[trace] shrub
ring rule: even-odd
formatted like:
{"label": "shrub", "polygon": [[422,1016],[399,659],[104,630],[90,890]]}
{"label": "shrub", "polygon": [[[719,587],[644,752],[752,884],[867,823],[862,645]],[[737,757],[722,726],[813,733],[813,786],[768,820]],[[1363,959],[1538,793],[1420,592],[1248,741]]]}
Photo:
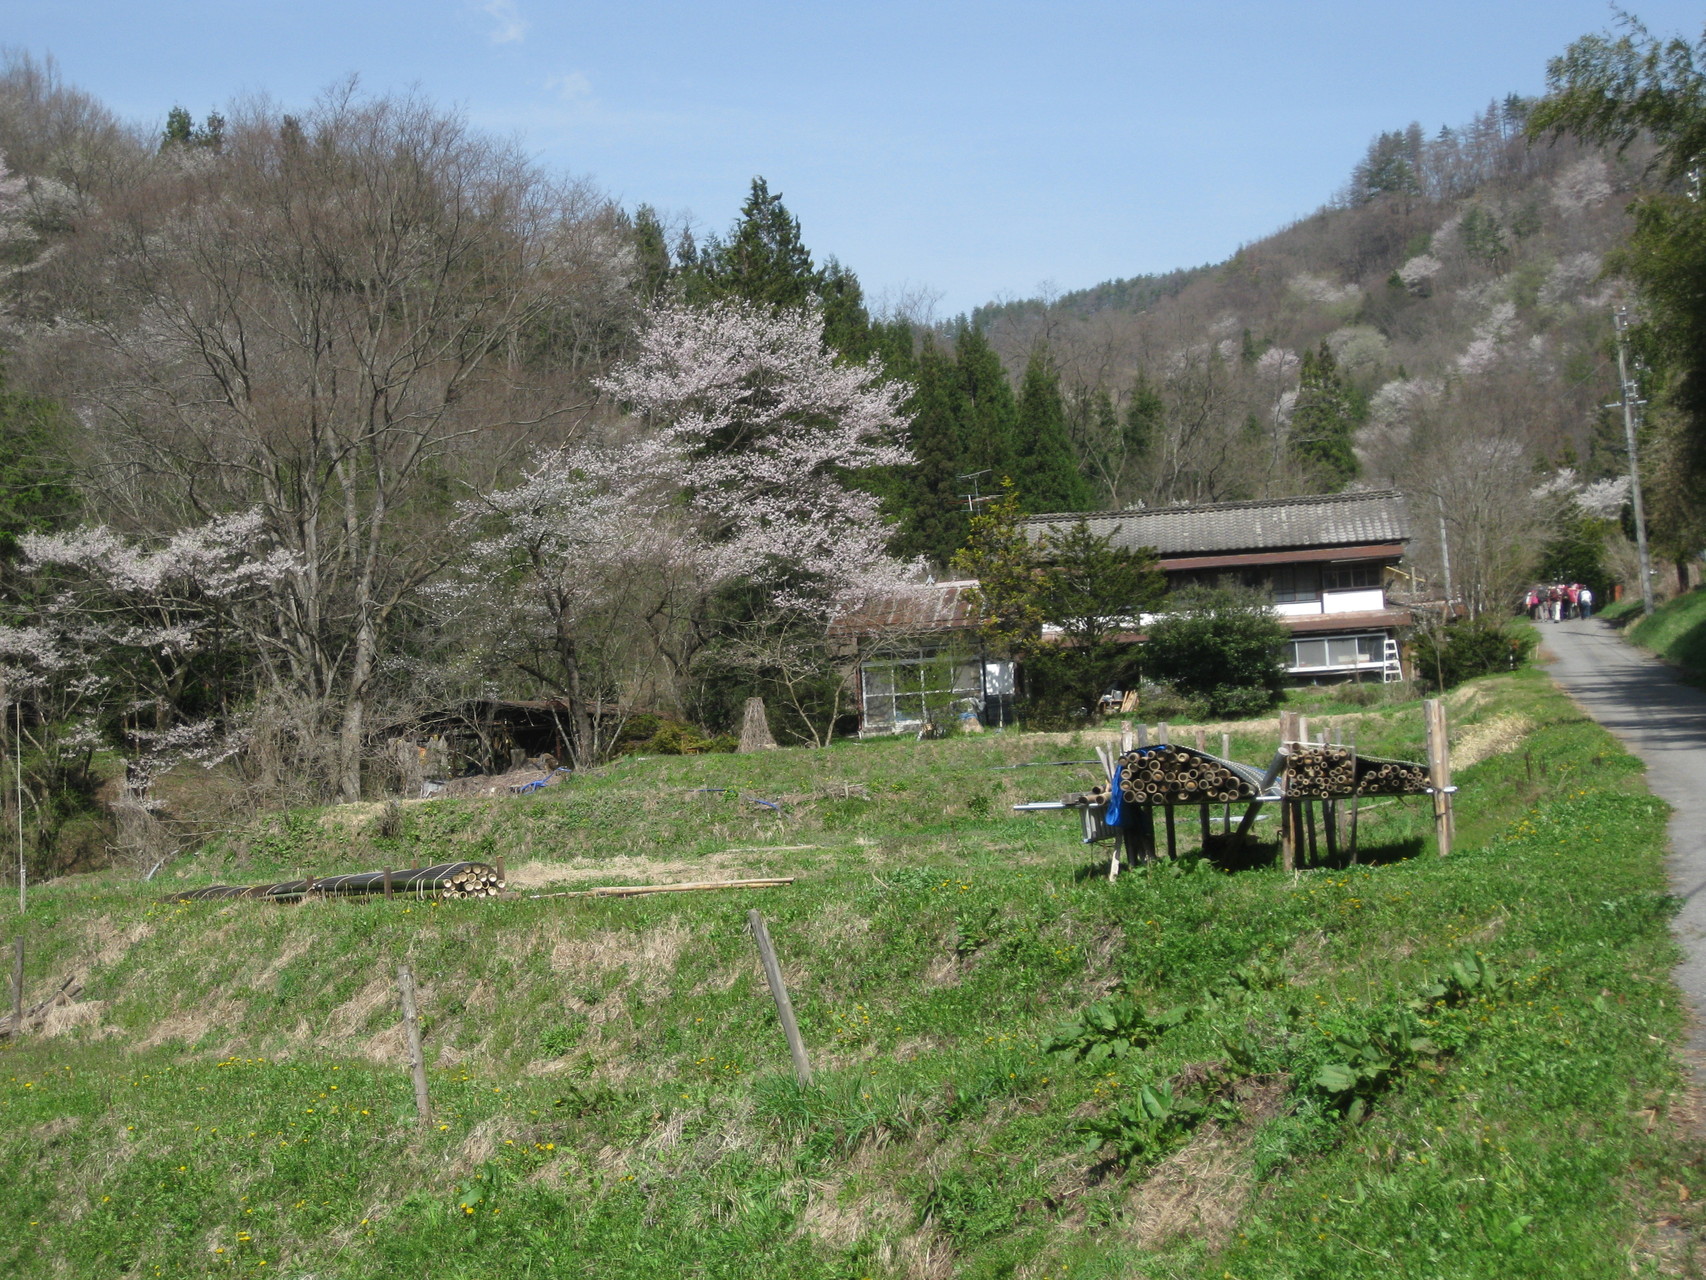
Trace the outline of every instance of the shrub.
{"label": "shrub", "polygon": [[1515,669],[1526,662],[1537,642],[1537,637],[1530,629],[1517,627],[1505,620],[1484,616],[1421,628],[1415,634],[1415,661],[1418,677],[1440,689],[1449,688],[1473,677]]}
{"label": "shrub", "polygon": [[1284,669],[1280,656],[1290,635],[1261,594],[1246,589],[1222,587],[1181,591],[1168,600],[1167,613],[1150,628],[1144,655],[1146,670],[1202,704],[1209,714],[1231,717],[1255,715],[1274,705],[1283,687]]}

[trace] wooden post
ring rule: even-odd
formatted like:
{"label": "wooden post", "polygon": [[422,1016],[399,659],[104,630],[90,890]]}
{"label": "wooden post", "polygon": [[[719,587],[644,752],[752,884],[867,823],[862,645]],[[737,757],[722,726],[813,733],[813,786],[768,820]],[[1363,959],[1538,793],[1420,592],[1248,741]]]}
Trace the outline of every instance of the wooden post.
{"label": "wooden post", "polygon": [[391,868],[387,867],[383,870],[383,896],[388,899],[393,896],[393,872]]}
{"label": "wooden post", "polygon": [[505,863],[504,856],[500,854],[496,859],[495,866],[497,873],[497,877],[500,883],[507,883],[507,878],[505,872]]}
{"label": "wooden post", "polygon": [[1195,731],[1196,750],[1206,753],[1206,735],[1207,731],[1204,727],[1198,726]]}
{"label": "wooden post", "polygon": [[1137,748],[1146,748],[1149,744],[1148,726],[1142,723],[1137,724]]}
{"label": "wooden post", "polygon": [[1164,820],[1167,855],[1170,860],[1177,857],[1175,818],[1175,806],[1171,803],[1166,803],[1164,807]]}
{"label": "wooden post", "polygon": [[[1284,871],[1293,872],[1296,868],[1297,823],[1296,802],[1288,798],[1280,802],[1281,845],[1281,866]],[[1298,713],[1281,711],[1281,755],[1288,753],[1288,744],[1296,740]]]}
{"label": "wooden post", "polygon": [[[1226,801],[1223,812],[1223,834],[1231,835],[1231,803]],[[1230,734],[1227,730],[1221,733],[1222,759],[1230,760]]]}
{"label": "wooden post", "polygon": [[1357,843],[1360,796],[1360,785],[1354,781],[1357,763],[1356,738],[1356,725],[1353,721],[1349,738],[1349,746],[1353,779],[1353,790],[1350,802],[1350,809],[1348,825],[1348,838],[1349,860],[1354,865],[1357,861]]}
{"label": "wooden post", "polygon": [[12,976],[12,1032],[14,1040],[22,1036],[23,1030],[23,1003],[25,940],[21,935],[14,940],[14,952]]}
{"label": "wooden post", "polygon": [[1137,832],[1139,857],[1145,862],[1153,862],[1156,854],[1154,812],[1154,806],[1150,803],[1145,803],[1139,806]]}
{"label": "wooden post", "polygon": [[1445,789],[1450,786],[1449,741],[1444,705],[1439,698],[1424,701],[1424,710],[1430,783],[1434,790],[1433,801],[1438,852],[1441,857],[1450,856],[1454,834],[1451,798]]}
{"label": "wooden post", "polygon": [[812,1084],[811,1069],[765,922],[757,909],[749,910],[749,922],[789,1048],[797,1083],[803,1088]]}
{"label": "wooden post", "polygon": [[1133,748],[1135,740],[1131,721],[1123,721],[1120,742],[1120,750],[1124,753],[1130,752]]}
{"label": "wooden post", "polygon": [[1205,853],[1211,840],[1211,806],[1207,803],[1200,805],[1200,842],[1201,848]]}
{"label": "wooden post", "polygon": [[431,1124],[432,1116],[416,1000],[416,990],[411,970],[407,964],[399,965],[397,976],[418,1120],[423,1127]]}
{"label": "wooden post", "polygon": [[1157,743],[1166,744],[1170,742],[1169,725],[1165,722],[1160,722],[1157,727]]}

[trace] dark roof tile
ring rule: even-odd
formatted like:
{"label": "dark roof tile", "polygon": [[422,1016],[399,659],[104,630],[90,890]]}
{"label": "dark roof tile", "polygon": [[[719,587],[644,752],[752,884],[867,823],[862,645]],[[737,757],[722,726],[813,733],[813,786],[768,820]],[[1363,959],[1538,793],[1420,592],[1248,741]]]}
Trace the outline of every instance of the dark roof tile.
{"label": "dark roof tile", "polygon": [[1048,530],[1086,520],[1092,532],[1100,537],[1114,532],[1114,545],[1128,548],[1153,547],[1161,557],[1408,541],[1411,532],[1403,494],[1395,489],[1278,499],[1172,507],[1140,508],[1108,513],[1036,515],[1025,522],[1027,533],[1035,539]]}

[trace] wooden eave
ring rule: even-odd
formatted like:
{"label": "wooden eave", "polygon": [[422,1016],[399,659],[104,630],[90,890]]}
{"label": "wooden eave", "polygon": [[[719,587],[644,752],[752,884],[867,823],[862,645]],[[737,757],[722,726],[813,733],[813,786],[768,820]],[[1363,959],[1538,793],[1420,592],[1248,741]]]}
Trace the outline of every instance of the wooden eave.
{"label": "wooden eave", "polygon": [[1276,566],[1300,563],[1341,563],[1401,559],[1404,552],[1404,543],[1383,543],[1354,546],[1322,547],[1291,550],[1160,558],[1159,567],[1165,571]]}

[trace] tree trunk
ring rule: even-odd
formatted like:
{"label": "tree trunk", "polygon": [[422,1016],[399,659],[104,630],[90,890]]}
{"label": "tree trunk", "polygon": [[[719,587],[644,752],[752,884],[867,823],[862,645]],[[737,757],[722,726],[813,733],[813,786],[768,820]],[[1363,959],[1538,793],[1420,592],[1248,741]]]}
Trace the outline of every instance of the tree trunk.
{"label": "tree trunk", "polygon": [[590,767],[595,761],[595,727],[583,693],[577,638],[566,610],[559,610],[556,643],[559,661],[563,670],[570,736],[569,744],[573,767],[578,770]]}

